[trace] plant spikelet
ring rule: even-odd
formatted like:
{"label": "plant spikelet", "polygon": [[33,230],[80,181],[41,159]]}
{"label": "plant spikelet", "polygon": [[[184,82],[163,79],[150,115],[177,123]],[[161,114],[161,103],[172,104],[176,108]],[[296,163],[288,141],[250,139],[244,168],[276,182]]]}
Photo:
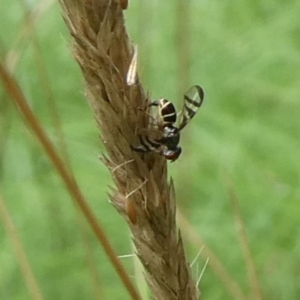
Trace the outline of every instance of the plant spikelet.
{"label": "plant spikelet", "polygon": [[181,235],[177,232],[175,219],[176,209],[175,196],[173,182],[168,183],[166,159],[156,153],[140,154],[132,151],[130,145],[135,144],[137,128],[148,128],[149,116],[142,111],[149,103],[149,98],[143,89],[137,77],[136,83],[129,86],[126,82],[126,77],[134,52],[134,47],[128,38],[125,27],[122,9],[119,0],[60,0],[65,21],[73,38],[73,54],[79,65],[85,80],[87,98],[95,113],[95,118],[101,132],[101,138],[108,154],[101,158],[110,171],[116,186],[110,195],[110,199],[116,209],[127,221],[131,231],[137,254],[146,271],[146,279],[155,299],[159,300],[174,299],[199,299],[199,293],[194,282],[191,277],[190,269],[185,257]]}

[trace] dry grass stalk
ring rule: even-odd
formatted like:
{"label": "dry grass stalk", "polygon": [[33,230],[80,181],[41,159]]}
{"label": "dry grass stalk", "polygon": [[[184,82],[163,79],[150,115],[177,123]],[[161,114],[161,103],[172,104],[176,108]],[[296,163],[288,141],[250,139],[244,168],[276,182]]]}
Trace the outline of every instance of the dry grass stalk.
{"label": "dry grass stalk", "polygon": [[3,225],[8,237],[10,238],[13,250],[17,260],[26,285],[31,299],[36,300],[43,300],[44,298],[41,292],[40,288],[33,271],[27,255],[18,232],[18,230],[15,225],[7,208],[1,192],[0,193],[0,219]]}
{"label": "dry grass stalk", "polygon": [[245,294],[240,286],[237,282],[231,275],[219,258],[208,245],[204,242],[200,236],[180,211],[179,210],[177,214],[178,218],[178,221],[181,227],[183,233],[185,237],[194,247],[198,249],[202,249],[200,255],[203,258],[209,258],[209,266],[211,270],[216,276],[220,281],[228,292],[232,299],[239,300],[246,300],[247,298]]}
{"label": "dry grass stalk", "polygon": [[249,297],[252,299],[262,300],[263,298],[258,277],[254,260],[253,259],[245,225],[243,219],[241,210],[239,204],[239,200],[235,190],[234,185],[229,174],[225,171],[225,177],[227,185],[229,195],[231,202],[238,232],[238,235],[243,252],[249,279],[251,296]]}
{"label": "dry grass stalk", "polygon": [[79,64],[85,79],[88,99],[95,111],[95,115],[101,131],[101,136],[109,157],[103,157],[103,161],[110,170],[117,188],[111,197],[111,201],[128,223],[132,233],[138,256],[147,271],[146,279],[155,299],[199,299],[199,293],[194,282],[191,277],[190,268],[186,260],[181,237],[177,232],[175,221],[176,206],[173,183],[167,181],[167,167],[165,159],[157,154],[141,155],[131,150],[130,145],[136,142],[136,128],[146,128],[148,123],[148,116],[138,108],[146,108],[148,100],[140,83],[130,86],[126,85],[126,77],[133,53],[133,47],[129,40],[125,29],[122,9],[118,0],[76,0],[60,0],[63,10],[63,14],[67,25],[74,39],[73,48],[75,57]]}
{"label": "dry grass stalk", "polygon": [[78,186],[77,182],[67,168],[58,154],[53,144],[45,133],[45,131],[29,106],[27,100],[24,96],[16,80],[9,73],[0,60],[0,78],[7,93],[18,108],[25,120],[27,125],[32,131],[37,138],[65,184],[74,202],[80,209],[102,246],[110,261],[114,267],[123,283],[132,297],[132,299],[140,300],[141,299],[131,282],[128,275],[119,261],[104,232],[101,226],[97,220]]}

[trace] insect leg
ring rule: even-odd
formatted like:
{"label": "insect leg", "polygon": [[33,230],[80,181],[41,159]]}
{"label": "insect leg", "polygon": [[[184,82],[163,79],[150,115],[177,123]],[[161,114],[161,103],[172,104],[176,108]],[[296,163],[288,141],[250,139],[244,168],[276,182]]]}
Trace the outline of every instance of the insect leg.
{"label": "insect leg", "polygon": [[156,121],[155,117],[153,117],[150,113],[145,110],[141,108],[137,108],[144,113],[153,121],[154,121],[153,124],[156,125]]}
{"label": "insect leg", "polygon": [[157,100],[152,102],[147,106],[151,107],[149,106],[159,106],[160,100]]}

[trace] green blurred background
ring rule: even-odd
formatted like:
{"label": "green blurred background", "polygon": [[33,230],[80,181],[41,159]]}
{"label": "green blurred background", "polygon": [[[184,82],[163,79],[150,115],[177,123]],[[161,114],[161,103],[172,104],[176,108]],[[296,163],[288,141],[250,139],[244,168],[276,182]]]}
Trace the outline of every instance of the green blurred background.
{"label": "green blurred background", "polygon": [[[226,182],[227,176],[231,179],[238,198],[262,294],[264,299],[300,299],[300,191],[299,187],[300,163],[300,1],[243,0],[221,1],[192,0],[157,1],[132,0],[125,15],[131,39],[139,46],[139,69],[143,84],[153,98],[165,97],[172,100],[180,109],[183,93],[193,84],[200,84],[205,89],[205,102],[199,113],[182,134],[183,155],[168,168],[175,182],[178,205],[195,230],[215,253],[244,292],[250,296],[249,278]],[[0,187],[2,195],[20,236],[42,293],[46,299],[130,299],[95,238],[78,215],[62,182],[40,146],[25,126],[22,118],[0,86]],[[112,184],[109,174],[98,158],[103,150],[93,114],[84,97],[83,81],[78,67],[70,54],[69,35],[62,19],[59,5],[54,1],[13,0],[0,2],[0,53],[13,71],[32,107],[56,145],[67,151],[67,157],[81,188],[104,227],[118,255],[131,254],[133,250],[125,223],[108,202],[107,185]],[[0,224],[0,299],[24,300],[30,298],[5,228]],[[202,299],[211,300],[234,298],[208,264],[200,283]],[[205,263],[206,257],[200,257],[193,266],[194,277],[198,277]],[[190,262],[200,250],[186,240],[186,249]],[[121,259],[131,276],[136,277],[132,258]],[[31,14],[37,10],[41,14]]]}

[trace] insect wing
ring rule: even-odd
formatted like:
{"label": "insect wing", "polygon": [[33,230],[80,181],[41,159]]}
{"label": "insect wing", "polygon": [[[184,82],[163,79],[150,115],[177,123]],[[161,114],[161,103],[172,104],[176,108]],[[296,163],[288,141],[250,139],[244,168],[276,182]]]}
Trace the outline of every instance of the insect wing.
{"label": "insect wing", "polygon": [[155,128],[150,128],[146,129],[140,129],[137,136],[138,136],[138,142],[136,145],[132,145],[131,147],[134,151],[141,152],[159,152],[161,151],[162,143],[158,141],[160,139],[162,135],[161,131]]}
{"label": "insect wing", "polygon": [[178,126],[179,131],[183,129],[194,116],[195,115],[202,104],[204,99],[204,93],[203,89],[199,86],[197,85],[193,85],[184,95],[184,103],[183,108],[180,115],[179,128]]}

